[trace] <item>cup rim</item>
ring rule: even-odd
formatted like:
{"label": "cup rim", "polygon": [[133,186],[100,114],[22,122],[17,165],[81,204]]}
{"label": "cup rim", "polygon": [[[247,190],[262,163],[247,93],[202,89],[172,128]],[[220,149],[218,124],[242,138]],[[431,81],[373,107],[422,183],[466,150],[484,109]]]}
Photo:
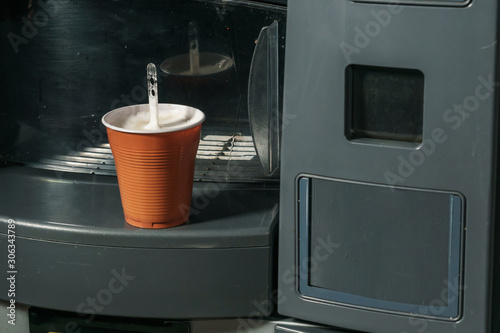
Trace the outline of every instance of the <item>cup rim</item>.
{"label": "cup rim", "polygon": [[196,108],[181,104],[159,103],[158,106],[158,111],[167,108],[181,108],[194,113],[189,122],[184,124],[172,126],[156,130],[138,130],[128,129],[110,124],[106,119],[107,118],[117,113],[127,112],[132,113],[136,113],[145,111],[149,108],[149,104],[139,104],[122,107],[107,112],[101,119],[102,122],[106,127],[116,131],[135,134],[153,134],[177,132],[195,127],[203,123],[206,118],[205,114],[200,110]]}

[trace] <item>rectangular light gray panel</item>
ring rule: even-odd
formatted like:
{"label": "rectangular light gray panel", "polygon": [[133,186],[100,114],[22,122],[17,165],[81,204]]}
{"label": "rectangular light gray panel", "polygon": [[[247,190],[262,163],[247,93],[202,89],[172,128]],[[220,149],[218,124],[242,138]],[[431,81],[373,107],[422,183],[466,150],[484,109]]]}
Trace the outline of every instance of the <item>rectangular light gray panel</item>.
{"label": "rectangular light gray panel", "polygon": [[354,2],[380,3],[399,5],[402,4],[425,5],[430,6],[464,6],[471,3],[472,0],[400,0],[396,1],[382,0],[351,0]]}

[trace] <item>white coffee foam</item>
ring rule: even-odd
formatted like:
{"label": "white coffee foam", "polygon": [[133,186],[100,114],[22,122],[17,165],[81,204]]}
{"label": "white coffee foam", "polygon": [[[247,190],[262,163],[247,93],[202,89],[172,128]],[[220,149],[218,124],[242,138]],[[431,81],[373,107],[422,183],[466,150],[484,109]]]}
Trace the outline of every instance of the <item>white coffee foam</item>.
{"label": "white coffee foam", "polygon": [[[159,122],[160,128],[166,128],[180,125],[184,123],[188,123],[190,121],[190,117],[186,113],[172,112],[169,110],[158,110],[159,116]],[[143,111],[136,114],[129,116],[124,122],[122,126],[124,129],[133,130],[141,130],[147,131],[146,125],[150,122],[150,116],[149,111]]]}

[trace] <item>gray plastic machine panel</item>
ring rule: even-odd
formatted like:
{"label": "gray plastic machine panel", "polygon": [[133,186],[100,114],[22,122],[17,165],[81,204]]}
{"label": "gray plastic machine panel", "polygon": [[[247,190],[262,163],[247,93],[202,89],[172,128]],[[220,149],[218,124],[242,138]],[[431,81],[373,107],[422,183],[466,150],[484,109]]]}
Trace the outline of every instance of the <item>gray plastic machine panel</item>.
{"label": "gray plastic machine panel", "polygon": [[[422,332],[431,333],[491,333],[492,317],[498,316],[498,303],[492,303],[492,285],[498,285],[498,276],[493,276],[492,258],[496,161],[497,98],[496,71],[498,55],[498,1],[474,1],[464,7],[422,6],[337,0],[289,0],[288,13],[282,150],[279,263],[278,282],[283,301],[278,308],[280,314],[339,327],[378,333]],[[416,313],[401,307],[395,313],[374,305],[362,306],[323,296],[307,297],[299,292],[300,275],[306,269],[314,270],[313,263],[299,262],[299,209],[300,205],[298,177],[305,174],[311,177],[325,177],[353,183],[358,182],[382,186],[389,190],[400,188],[433,192],[456,193],[463,201],[463,221],[461,226],[463,259],[458,287],[450,288],[443,283],[443,296],[452,289],[459,290],[461,315],[439,318]],[[392,119],[401,110],[394,107],[393,100],[405,100],[405,94],[422,101],[422,123],[421,132],[408,139],[398,133],[397,122],[386,121],[385,127],[397,134],[392,136],[380,132],[358,131],[348,128],[351,119],[358,116],[380,114],[379,120]],[[374,68],[388,74],[378,88],[354,84],[346,78],[349,68]],[[404,74],[421,73],[424,79],[423,90],[409,78],[406,84],[395,84],[390,71]],[[353,187],[342,192],[353,200],[346,208],[356,209],[364,193]],[[361,111],[349,106],[348,101],[353,95],[363,98]],[[331,211],[318,214],[331,221],[339,221],[333,205]],[[431,237],[430,248],[439,249],[437,228],[435,237]],[[377,196],[372,197],[377,200],[391,207],[391,202]],[[373,214],[376,223],[385,223],[379,215]],[[372,103],[381,97],[381,109]],[[361,136],[346,137],[350,130]],[[326,243],[327,249],[335,251],[333,244]],[[332,280],[320,284],[331,288]],[[339,216],[356,216],[346,211]],[[310,196],[312,206],[319,199]],[[440,298],[428,303],[440,305]],[[380,242],[389,239],[380,233]],[[414,214],[406,220],[416,222]],[[344,242],[353,241],[348,234]],[[367,290],[370,296],[378,290]],[[428,256],[429,260],[441,260]]]}
{"label": "gray plastic machine panel", "polygon": [[[254,185],[243,186],[231,184],[195,183],[190,221],[178,227],[155,230],[140,229],[127,225],[124,221],[116,177],[74,174],[12,166],[0,167],[0,254],[7,259],[11,237],[7,236],[10,224],[15,225],[15,261],[9,270],[15,279],[15,299],[3,292],[0,298],[8,302],[12,299],[21,304],[77,313],[82,317],[98,315],[157,318],[205,318],[247,316],[251,313],[267,316],[273,310],[271,305],[273,241],[278,209],[278,189]],[[10,281],[1,279],[0,289],[9,291]]]}

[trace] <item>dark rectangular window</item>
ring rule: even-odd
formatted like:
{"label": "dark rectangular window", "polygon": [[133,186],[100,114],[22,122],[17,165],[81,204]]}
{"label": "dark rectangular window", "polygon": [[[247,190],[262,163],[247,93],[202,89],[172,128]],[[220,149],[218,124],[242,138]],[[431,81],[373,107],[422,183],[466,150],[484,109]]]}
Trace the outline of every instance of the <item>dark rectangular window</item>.
{"label": "dark rectangular window", "polygon": [[351,65],[346,68],[346,136],[349,140],[353,140],[362,138],[420,143],[422,142],[423,117],[424,89],[424,76],[422,72],[412,69],[401,69]]}

